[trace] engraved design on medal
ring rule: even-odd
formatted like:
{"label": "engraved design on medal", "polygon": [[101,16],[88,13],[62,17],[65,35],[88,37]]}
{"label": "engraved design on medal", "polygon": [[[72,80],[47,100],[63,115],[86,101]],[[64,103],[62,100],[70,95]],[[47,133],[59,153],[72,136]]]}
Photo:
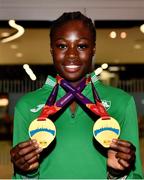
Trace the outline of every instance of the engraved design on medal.
{"label": "engraved design on medal", "polygon": [[120,133],[120,128],[119,124],[114,118],[110,117],[110,119],[103,120],[102,118],[99,118],[95,123],[93,127],[93,134],[96,140],[103,146],[107,148],[110,147],[110,146],[112,139],[117,139],[119,137]]}
{"label": "engraved design on medal", "polygon": [[32,121],[29,127],[29,135],[31,139],[36,139],[38,143],[41,148],[46,148],[54,139],[56,135],[56,128],[54,124],[50,119],[46,118],[42,120],[34,119],[36,120]]}

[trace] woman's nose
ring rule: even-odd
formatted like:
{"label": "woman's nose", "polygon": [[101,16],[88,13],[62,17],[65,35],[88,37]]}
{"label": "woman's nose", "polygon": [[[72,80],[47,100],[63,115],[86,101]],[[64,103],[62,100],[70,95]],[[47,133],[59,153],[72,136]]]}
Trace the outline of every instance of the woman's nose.
{"label": "woman's nose", "polygon": [[69,58],[73,58],[77,57],[78,54],[76,53],[78,53],[76,48],[72,47],[73,48],[68,48],[67,55]]}

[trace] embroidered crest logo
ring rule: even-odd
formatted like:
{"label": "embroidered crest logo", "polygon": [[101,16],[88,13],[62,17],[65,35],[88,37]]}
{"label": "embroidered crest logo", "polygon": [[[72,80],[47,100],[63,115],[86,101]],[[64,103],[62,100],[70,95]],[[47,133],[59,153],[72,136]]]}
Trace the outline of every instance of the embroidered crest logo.
{"label": "embroidered crest logo", "polygon": [[40,104],[38,105],[34,108],[30,109],[31,112],[35,113],[42,109],[43,108],[45,104]]}
{"label": "embroidered crest logo", "polygon": [[103,100],[102,99],[102,103],[106,110],[108,110],[111,106],[111,101]]}

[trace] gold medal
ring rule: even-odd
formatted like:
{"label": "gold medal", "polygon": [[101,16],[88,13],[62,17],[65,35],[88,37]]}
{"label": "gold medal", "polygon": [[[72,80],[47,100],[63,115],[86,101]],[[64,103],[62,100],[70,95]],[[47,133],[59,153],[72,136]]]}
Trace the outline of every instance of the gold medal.
{"label": "gold medal", "polygon": [[36,139],[38,143],[41,148],[46,148],[54,139],[56,135],[56,128],[54,124],[50,119],[46,118],[44,120],[40,120],[36,119],[32,121],[29,127],[29,135],[31,139]]}
{"label": "gold medal", "polygon": [[110,119],[104,120],[101,118],[98,119],[95,123],[93,127],[93,134],[96,140],[103,146],[107,148],[110,146],[112,139],[117,138],[119,137],[120,133],[120,128],[119,124],[114,118],[110,117]]}

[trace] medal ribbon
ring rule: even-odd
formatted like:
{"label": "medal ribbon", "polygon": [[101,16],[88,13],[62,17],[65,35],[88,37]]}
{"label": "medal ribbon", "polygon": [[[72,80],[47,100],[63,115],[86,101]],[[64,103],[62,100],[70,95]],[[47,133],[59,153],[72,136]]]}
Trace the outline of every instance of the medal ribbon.
{"label": "medal ribbon", "polygon": [[99,97],[97,92],[91,79],[90,77],[90,79],[92,87],[93,94],[95,102],[94,104],[92,101],[91,101],[80,92],[76,89],[68,82],[64,79],[58,76],[57,79],[58,77],[58,82],[61,86],[62,87],[67,91],[69,91],[83,104],[93,112],[98,115],[104,120],[110,119],[110,117],[106,110],[105,109]]}
{"label": "medal ribbon", "polygon": [[[71,91],[67,92],[64,96],[57,101],[55,102],[57,96],[59,83],[57,82],[57,83],[54,87],[44,107],[43,108],[41,113],[39,117],[38,118],[39,121],[43,121],[50,115],[54,114],[61,109],[73,99],[74,97],[73,93]],[[84,89],[88,82],[88,79],[84,78],[80,83],[75,89],[79,94],[83,89]],[[58,79],[57,77],[57,81],[59,81],[60,79],[60,75]]]}
{"label": "medal ribbon", "polygon": [[[38,120],[44,120],[50,115],[54,114],[71,101],[74,97],[78,100],[93,112],[101,117],[102,117],[103,120],[109,119],[110,117],[104,107],[100,99],[96,90],[90,77],[86,78],[81,81],[77,87],[74,87],[68,82],[59,76],[57,76],[57,83],[54,87],[44,107],[43,108],[41,113],[39,117],[38,116]],[[95,102],[94,104],[92,101],[91,101],[81,93],[81,92],[90,81],[91,81],[92,89]],[[57,101],[55,102],[57,95],[58,91],[58,87],[59,85],[67,91],[67,93],[61,98]]]}

